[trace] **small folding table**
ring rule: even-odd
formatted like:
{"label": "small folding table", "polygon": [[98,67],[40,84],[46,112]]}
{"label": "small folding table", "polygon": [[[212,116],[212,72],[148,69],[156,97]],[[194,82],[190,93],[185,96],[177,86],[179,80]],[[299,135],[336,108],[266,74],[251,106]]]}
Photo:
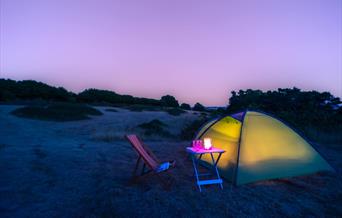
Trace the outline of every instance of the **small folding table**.
{"label": "small folding table", "polygon": [[[220,185],[221,189],[223,189],[222,180],[220,177],[217,167],[217,165],[221,157],[222,153],[226,152],[225,151],[221,149],[216,148],[212,148],[208,150],[201,148],[200,149],[192,147],[187,147],[186,149],[187,151],[190,155],[192,159],[193,166],[196,180],[200,193],[201,191],[201,185],[205,185],[218,184]],[[203,155],[204,155],[208,153],[211,157],[212,163],[211,168],[211,172],[209,168],[209,173],[204,173],[200,174],[198,169],[199,163],[200,162]],[[200,179],[200,177],[205,176],[209,176],[212,175],[217,178],[209,179]],[[214,154],[217,153],[218,155],[216,159],[215,161]]]}

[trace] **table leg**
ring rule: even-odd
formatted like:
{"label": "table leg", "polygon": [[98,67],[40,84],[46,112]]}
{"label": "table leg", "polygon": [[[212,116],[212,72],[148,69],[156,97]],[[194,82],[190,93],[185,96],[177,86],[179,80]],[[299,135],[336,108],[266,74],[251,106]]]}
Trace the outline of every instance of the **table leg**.
{"label": "table leg", "polygon": [[[213,165],[213,167],[216,173],[217,178],[220,179],[221,179],[217,168],[218,160],[219,162],[222,153],[220,153],[217,159],[216,158],[216,162],[215,160],[212,153],[210,153],[212,159]],[[222,190],[223,188],[223,187],[222,183],[223,182],[219,183],[221,188]]]}
{"label": "table leg", "polygon": [[195,174],[196,179],[196,183],[201,193],[201,187],[199,183],[197,182],[199,182],[199,178],[197,168],[197,161],[194,159],[196,159],[195,155],[191,155],[192,157],[193,166]]}

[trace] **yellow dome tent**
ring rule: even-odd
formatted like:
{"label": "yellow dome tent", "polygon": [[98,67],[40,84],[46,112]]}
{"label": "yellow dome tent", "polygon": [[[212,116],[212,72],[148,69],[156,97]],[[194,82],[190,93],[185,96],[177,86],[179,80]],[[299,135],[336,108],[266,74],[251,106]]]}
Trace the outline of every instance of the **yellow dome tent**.
{"label": "yellow dome tent", "polygon": [[[234,184],[239,185],[261,180],[280,178],[307,174],[323,170],[333,170],[331,166],[325,161],[313,147],[296,132],[279,120],[271,116],[261,112],[249,111],[245,111],[218,119],[213,120],[204,125],[197,134],[196,139],[211,138],[213,146],[227,150],[222,156],[218,166],[221,176],[233,182]],[[203,157],[202,160],[210,165],[211,159]]]}

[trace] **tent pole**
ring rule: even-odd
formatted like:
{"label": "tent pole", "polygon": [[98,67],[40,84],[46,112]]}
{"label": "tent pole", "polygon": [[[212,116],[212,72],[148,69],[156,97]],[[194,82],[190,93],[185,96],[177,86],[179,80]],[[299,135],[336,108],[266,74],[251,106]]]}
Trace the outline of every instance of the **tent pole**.
{"label": "tent pole", "polygon": [[248,108],[244,113],[241,123],[240,131],[240,135],[238,145],[237,160],[234,173],[234,177],[232,183],[232,185],[237,186],[237,181],[238,167],[239,163],[240,151],[241,139],[243,127],[245,117],[248,111]]}

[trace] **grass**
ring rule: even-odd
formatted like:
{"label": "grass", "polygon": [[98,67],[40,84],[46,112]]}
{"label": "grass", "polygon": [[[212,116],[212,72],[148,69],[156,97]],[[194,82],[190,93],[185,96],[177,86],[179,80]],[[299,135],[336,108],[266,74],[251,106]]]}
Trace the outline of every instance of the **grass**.
{"label": "grass", "polygon": [[91,137],[92,140],[98,141],[111,142],[119,140],[123,140],[124,138],[124,133],[122,134],[121,135],[114,132],[107,132],[103,133],[93,134]]}
{"label": "grass", "polygon": [[[340,200],[342,187],[340,150],[324,149],[326,144],[318,144],[317,147],[337,170],[336,173],[322,173],[290,178],[264,181],[253,184],[233,187],[225,179],[223,191],[217,185],[207,186],[199,193],[193,175],[193,168],[185,150],[190,141],[171,141],[177,137],[144,140],[156,156],[162,160],[176,160],[177,166],[168,172],[176,179],[170,190],[165,190],[157,178],[153,176],[144,178],[135,183],[130,183],[131,172],[134,168],[137,155],[128,142],[118,138],[129,133],[134,133],[138,124],[148,129],[154,126],[160,126],[166,130],[186,127],[177,124],[181,121],[186,123],[184,116],[172,117],[165,113],[157,113],[159,120],[152,122],[156,114],[141,114],[128,119],[133,114],[119,111],[125,119],[117,115],[110,119],[110,123],[105,119],[92,120],[86,125],[80,121],[71,126],[66,123],[57,128],[64,134],[55,134],[56,130],[51,123],[41,123],[45,125],[22,125],[29,121],[17,122],[13,116],[2,116],[5,121],[0,121],[0,132],[2,136],[13,133],[6,124],[11,120],[11,127],[21,133],[8,137],[1,137],[0,148],[0,156],[6,163],[5,167],[1,167],[1,187],[3,191],[0,199],[5,216],[12,217],[28,216],[33,217],[139,217],[147,215],[151,217],[215,217],[251,217],[255,216],[288,217],[341,217],[342,212]],[[97,141],[88,141],[92,135],[99,140],[109,141],[110,145]],[[194,132],[200,129],[188,119],[188,125],[192,124]],[[8,146],[9,150],[1,150],[1,145]],[[132,205],[138,205],[139,210],[132,209]],[[125,122],[125,125],[115,126],[120,122]],[[77,149],[82,143],[84,150]],[[44,126],[47,131],[39,132]]]}
{"label": "grass", "polygon": [[72,121],[88,119],[90,118],[89,115],[98,116],[103,114],[98,110],[89,106],[83,104],[65,103],[52,103],[42,106],[27,106],[19,108],[10,113],[16,116],[20,117],[38,120],[55,121],[63,122],[64,121]]}
{"label": "grass", "polygon": [[6,147],[8,145],[2,144],[0,144],[0,150]]}
{"label": "grass", "polygon": [[108,108],[106,109],[105,110],[105,111],[110,112],[117,112],[119,111],[113,108]]}
{"label": "grass", "polygon": [[167,137],[171,135],[165,128],[167,127],[167,124],[166,124],[161,121],[157,119],[155,119],[149,122],[143,123],[137,126],[139,128],[143,130],[144,135],[148,136],[155,135],[163,136]]}
{"label": "grass", "polygon": [[45,159],[43,158],[47,157],[47,153],[43,150],[41,148],[37,147],[38,148],[34,148],[33,151],[34,155],[38,158],[41,159]]}

